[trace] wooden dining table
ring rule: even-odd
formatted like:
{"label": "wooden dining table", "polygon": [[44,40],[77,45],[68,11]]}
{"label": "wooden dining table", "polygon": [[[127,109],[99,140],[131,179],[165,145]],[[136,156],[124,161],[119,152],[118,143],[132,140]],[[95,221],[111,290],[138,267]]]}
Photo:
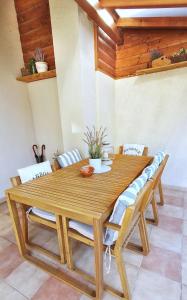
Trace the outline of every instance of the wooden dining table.
{"label": "wooden dining table", "polygon": [[[152,162],[152,157],[140,156],[135,156],[115,155],[113,162],[111,166],[111,171],[100,174],[95,174],[90,177],[85,178],[81,176],[80,171],[81,166],[87,165],[89,160],[85,160],[47,175],[26,183],[6,191],[8,205],[19,250],[21,255],[27,260],[53,275],[54,276],[92,298],[99,300],[102,299],[103,289],[103,223],[107,220],[111,213],[118,197],[129,185],[133,180],[139,176],[144,168]],[[24,241],[23,234],[16,203],[24,204],[29,206],[36,207],[55,214],[58,217],[66,218],[76,220],[93,226],[94,234],[95,275],[95,289],[91,289],[87,283],[83,283],[76,279],[68,273],[60,269],[48,264],[29,251]]]}

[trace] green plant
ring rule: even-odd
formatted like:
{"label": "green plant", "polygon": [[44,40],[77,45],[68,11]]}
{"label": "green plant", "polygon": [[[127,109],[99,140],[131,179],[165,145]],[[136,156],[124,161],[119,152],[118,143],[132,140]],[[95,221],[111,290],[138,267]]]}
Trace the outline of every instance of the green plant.
{"label": "green plant", "polygon": [[28,65],[29,69],[29,71],[32,75],[33,74],[37,73],[35,62],[36,62],[34,58],[31,58],[29,61]]}
{"label": "green plant", "polygon": [[170,58],[173,64],[174,63],[185,61],[187,60],[187,49],[183,48],[180,49],[171,56],[170,57]]}
{"label": "green plant", "polygon": [[36,62],[44,62],[45,56],[41,48],[36,48],[34,53],[34,57]]}
{"label": "green plant", "polygon": [[94,125],[92,129],[88,129],[90,128],[86,126],[87,130],[84,134],[85,138],[83,140],[88,146],[88,150],[90,158],[93,159],[98,159],[102,157],[102,148],[104,141],[105,137],[107,136],[106,132],[106,128],[100,127],[99,131],[98,129],[97,131]]}
{"label": "green plant", "polygon": [[150,53],[151,61],[152,61],[161,57],[162,55],[163,57],[163,54],[160,50],[156,49],[152,50]]}

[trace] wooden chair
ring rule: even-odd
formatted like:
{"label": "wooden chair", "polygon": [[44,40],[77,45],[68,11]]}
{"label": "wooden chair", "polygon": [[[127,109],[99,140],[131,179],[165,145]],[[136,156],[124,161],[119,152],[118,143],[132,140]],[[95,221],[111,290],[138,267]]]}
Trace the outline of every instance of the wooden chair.
{"label": "wooden chair", "polygon": [[[148,147],[144,147],[144,150],[142,155],[144,156],[148,156]],[[122,144],[119,148],[119,154],[123,154],[123,151],[124,147]]]}
{"label": "wooden chair", "polygon": [[59,164],[57,159],[54,159],[52,165],[51,164],[52,169],[54,172],[60,170],[58,169],[62,169],[61,168],[60,164]]}
{"label": "wooden chair", "polygon": [[[116,260],[118,272],[119,272],[122,288],[123,292],[120,292],[110,286],[105,284],[104,288],[111,293],[125,300],[129,300],[131,299],[127,276],[124,264],[122,258],[122,248],[127,245],[132,234],[137,224],[139,226],[140,234],[142,245],[142,250],[145,255],[149,252],[149,245],[146,224],[144,216],[141,212],[142,206],[147,204],[150,200],[152,196],[153,190],[153,181],[147,182],[142,190],[137,197],[135,205],[129,206],[126,210],[124,218],[121,226],[107,222],[104,225],[105,228],[110,228],[118,232],[118,237],[115,243],[111,247],[111,252],[114,256]],[[94,247],[94,240],[91,239],[81,234],[77,231],[73,229],[69,228],[69,219],[63,217],[63,226],[65,241],[66,256],[67,260],[68,267],[83,276],[87,280],[93,283],[95,282],[95,279],[76,267],[73,262],[71,244],[69,239],[74,239],[85,244],[89,246]],[[107,246],[103,245],[103,250],[105,250]]]}
{"label": "wooden chair", "polygon": [[[60,218],[56,215],[56,222],[54,222],[38,216],[32,213],[33,212],[27,213],[30,207],[23,204],[20,205],[20,206],[22,214],[22,227],[24,240],[28,247],[32,249],[40,252],[50,257],[55,260],[59,261],[64,264],[66,261],[64,253],[65,253],[64,248],[63,232],[61,227],[60,226],[60,222],[61,222]],[[40,224],[50,228],[57,231],[58,242],[59,244],[60,256],[56,254],[55,254],[48,250],[30,241],[29,242],[28,224],[28,220],[32,221],[32,222]],[[15,177],[10,178],[13,187],[17,187],[21,184],[21,180],[19,176]]]}
{"label": "wooden chair", "polygon": [[163,206],[164,204],[164,199],[162,187],[162,183],[161,179],[164,169],[169,158],[169,155],[166,155],[165,159],[164,159],[159,168],[155,174],[154,176],[155,180],[155,185],[154,190],[156,191],[157,187],[159,189],[160,201],[159,200],[158,204]]}

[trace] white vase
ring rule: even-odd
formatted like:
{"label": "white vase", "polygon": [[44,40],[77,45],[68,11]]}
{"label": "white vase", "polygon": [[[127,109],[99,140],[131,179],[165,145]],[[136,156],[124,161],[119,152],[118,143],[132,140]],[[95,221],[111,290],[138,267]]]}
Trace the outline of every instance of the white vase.
{"label": "white vase", "polygon": [[36,62],[35,65],[36,63],[36,68],[38,73],[40,73],[48,71],[48,64],[45,62]]}
{"label": "white vase", "polygon": [[95,170],[100,170],[101,168],[101,159],[89,159],[89,166],[90,164],[93,168],[94,167]]}

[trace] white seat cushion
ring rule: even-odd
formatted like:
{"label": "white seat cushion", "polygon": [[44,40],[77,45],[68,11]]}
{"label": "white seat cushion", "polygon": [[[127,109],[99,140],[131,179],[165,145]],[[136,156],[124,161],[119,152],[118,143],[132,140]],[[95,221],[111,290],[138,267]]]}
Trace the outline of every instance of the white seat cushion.
{"label": "white seat cushion", "polygon": [[[90,238],[88,239],[94,240],[94,236],[93,227],[90,225],[84,224],[80,222],[72,220],[69,223],[69,228],[76,230],[78,232],[86,237]],[[103,239],[104,239],[105,231],[104,229],[103,235]]]}
{"label": "white seat cushion", "polygon": [[30,213],[32,212],[33,214],[47,220],[51,221],[56,222],[56,219],[54,214],[43,210],[39,209],[35,207],[32,207],[29,212]]}

